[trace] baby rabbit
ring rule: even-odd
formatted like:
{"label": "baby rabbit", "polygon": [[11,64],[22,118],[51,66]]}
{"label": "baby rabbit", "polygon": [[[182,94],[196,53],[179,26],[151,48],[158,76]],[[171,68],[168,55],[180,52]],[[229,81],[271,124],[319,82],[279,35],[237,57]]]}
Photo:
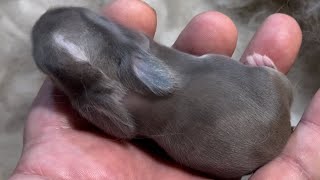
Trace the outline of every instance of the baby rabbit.
{"label": "baby rabbit", "polygon": [[287,78],[277,70],[269,58],[256,54],[249,56],[244,65],[225,56],[211,54],[198,57],[188,54],[160,45],[141,33],[126,28],[85,8],[71,7],[62,7],[47,11],[36,23],[32,32],[33,54],[35,62],[39,69],[49,76],[52,80],[68,97],[73,107],[79,114],[111,136],[129,140],[137,136],[141,136],[152,139],[158,144],[176,161],[185,166],[208,174],[215,177],[228,178],[240,177],[251,172],[268,162],[280,153],[285,145],[291,133],[290,118],[290,110],[292,99],[292,88]]}

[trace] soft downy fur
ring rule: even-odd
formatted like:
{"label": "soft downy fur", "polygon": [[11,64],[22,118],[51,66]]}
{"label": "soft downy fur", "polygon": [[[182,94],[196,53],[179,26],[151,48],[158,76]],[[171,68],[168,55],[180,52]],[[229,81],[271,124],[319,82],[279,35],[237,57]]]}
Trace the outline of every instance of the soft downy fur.
{"label": "soft downy fur", "polygon": [[[227,178],[235,178],[249,173],[268,162],[280,153],[291,133],[290,122],[290,109],[292,102],[291,84],[282,73],[273,68],[272,61],[266,57],[263,61],[268,63],[260,67],[256,65],[251,66],[232,60],[227,56],[211,54],[199,57],[188,54],[160,45],[141,33],[126,28],[84,8],[63,7],[49,10],[37,21],[32,31],[33,55],[38,68],[50,77],[54,82],[68,97],[75,110],[88,120],[106,133],[116,138],[125,139],[134,139],[137,135],[147,138],[151,138],[163,148],[173,159],[187,167],[206,173],[212,176]],[[254,55],[251,60],[259,60],[260,55]]]}

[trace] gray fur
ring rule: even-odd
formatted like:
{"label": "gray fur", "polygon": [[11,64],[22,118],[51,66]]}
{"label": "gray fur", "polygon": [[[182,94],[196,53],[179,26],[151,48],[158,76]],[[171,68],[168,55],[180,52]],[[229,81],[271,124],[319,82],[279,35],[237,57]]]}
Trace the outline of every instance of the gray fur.
{"label": "gray fur", "polygon": [[34,59],[38,67],[52,79],[56,84],[69,98],[74,108],[83,116],[107,133],[118,138],[132,139],[138,135],[150,138],[156,142],[176,161],[186,166],[218,177],[229,178],[238,177],[249,173],[271,160],[281,152],[291,133],[290,120],[290,108],[292,100],[291,86],[286,77],[279,72],[267,67],[248,67],[227,57],[213,54],[200,57],[196,57],[158,44],[141,33],[130,30],[90,11],[82,8],[59,8],[50,10],[39,19],[33,29],[32,35]]}

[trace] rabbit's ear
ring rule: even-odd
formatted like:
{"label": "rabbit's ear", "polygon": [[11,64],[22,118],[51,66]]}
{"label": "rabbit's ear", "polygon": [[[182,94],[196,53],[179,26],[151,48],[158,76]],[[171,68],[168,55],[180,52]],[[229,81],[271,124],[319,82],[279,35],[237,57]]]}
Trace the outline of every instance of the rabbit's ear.
{"label": "rabbit's ear", "polygon": [[154,95],[164,96],[173,93],[179,85],[178,74],[171,69],[171,68],[158,58],[150,54],[147,53],[145,54],[134,55],[131,59],[131,69],[134,76],[144,85],[147,90],[151,91]]}

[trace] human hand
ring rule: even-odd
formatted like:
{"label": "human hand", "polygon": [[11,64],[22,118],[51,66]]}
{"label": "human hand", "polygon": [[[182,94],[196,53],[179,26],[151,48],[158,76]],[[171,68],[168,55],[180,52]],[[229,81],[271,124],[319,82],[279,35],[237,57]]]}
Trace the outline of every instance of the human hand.
{"label": "human hand", "polygon": [[[25,126],[24,145],[21,158],[13,174],[11,179],[42,179],[46,178],[57,179],[206,179],[203,177],[197,176],[174,165],[157,159],[131,143],[114,141],[103,134],[77,115],[72,109],[66,97],[52,85],[50,81],[46,80],[35,100]],[[316,137],[320,130],[320,118],[320,93],[318,93],[304,117],[289,141],[283,153],[273,161],[260,169],[253,175],[252,179],[294,179],[319,178],[318,168],[320,163],[320,145]],[[179,36],[173,47],[182,51],[197,55],[212,53],[222,54],[231,56],[235,48],[237,39],[237,31],[232,21],[222,14],[215,12],[208,12],[195,16]],[[276,14],[269,17],[258,31],[245,52],[243,58],[254,52],[267,55],[273,59],[279,70],[286,73],[294,62],[301,42],[301,32],[299,27],[293,19],[285,15]],[[105,15],[126,26],[143,32],[153,38],[156,28],[156,16],[154,11],[141,1],[133,0],[117,0],[103,9]]]}

